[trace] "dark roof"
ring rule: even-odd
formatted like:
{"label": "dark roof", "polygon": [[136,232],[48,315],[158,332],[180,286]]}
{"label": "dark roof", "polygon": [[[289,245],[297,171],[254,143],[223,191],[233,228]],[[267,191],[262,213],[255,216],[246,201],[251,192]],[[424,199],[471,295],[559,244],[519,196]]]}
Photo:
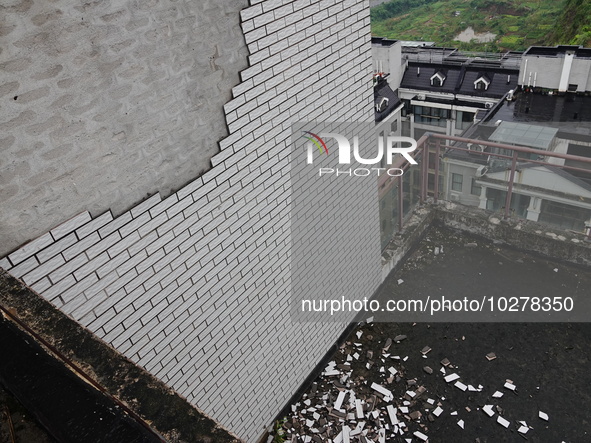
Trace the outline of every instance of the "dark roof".
{"label": "dark roof", "polygon": [[510,102],[504,102],[493,111],[486,120],[490,125],[498,120],[534,124],[538,124],[558,128],[558,137],[563,138],[591,141],[591,96],[569,93],[562,95],[549,95],[538,93],[528,93],[524,92],[515,95],[515,100]]}
{"label": "dark roof", "polygon": [[[476,66],[471,66],[472,62],[461,65],[452,65],[432,63],[409,62],[401,83],[401,88],[414,89],[436,92],[451,93],[481,97],[502,98],[508,91],[517,87],[519,70],[509,69],[497,67],[485,67],[480,64]],[[442,86],[431,86],[431,77],[438,72],[444,73],[446,78]],[[491,83],[486,90],[476,90],[474,83],[479,77],[484,77]]]}
{"label": "dark roof", "polygon": [[567,52],[575,54],[575,57],[587,58],[591,58],[591,48],[584,48],[580,46],[566,45],[559,45],[554,47],[532,46],[526,51],[524,55],[553,57],[557,57],[567,53]]}
{"label": "dark roof", "polygon": [[397,42],[399,41],[397,40],[392,40],[387,38],[377,37],[371,37],[371,43],[375,45],[379,45],[387,47],[391,46]]}
{"label": "dark roof", "polygon": [[[380,79],[374,87],[374,107],[375,121],[378,122],[384,119],[402,103],[395,91],[391,89],[386,79]],[[387,107],[384,111],[380,112],[376,112],[375,105],[379,102],[377,101],[382,97],[388,98],[389,102]]]}

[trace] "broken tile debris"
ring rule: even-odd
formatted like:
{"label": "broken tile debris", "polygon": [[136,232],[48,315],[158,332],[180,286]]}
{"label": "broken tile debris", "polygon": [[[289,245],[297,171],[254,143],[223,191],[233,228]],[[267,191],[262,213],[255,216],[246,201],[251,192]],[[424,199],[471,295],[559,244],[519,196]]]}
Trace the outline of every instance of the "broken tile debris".
{"label": "broken tile debris", "polygon": [[498,416],[497,419],[497,423],[498,423],[506,428],[508,428],[510,424],[510,422],[504,418],[500,416]]}
{"label": "broken tile debris", "polygon": [[[463,430],[479,417],[471,412],[480,409],[509,432],[517,432],[522,438],[533,429],[524,421],[513,421],[515,427],[510,429],[512,414],[519,411],[504,410],[501,405],[487,404],[477,407],[470,396],[482,395],[499,400],[503,397],[503,393],[482,385],[476,380],[466,380],[462,374],[460,365],[452,364],[448,358],[441,359],[440,375],[430,366],[418,366],[424,370],[419,374],[410,374],[406,366],[409,356],[392,355],[387,352],[408,337],[401,334],[385,340],[372,336],[371,324],[362,322],[349,340],[342,345],[316,381],[299,402],[291,406],[291,416],[287,417],[282,426],[286,443],[376,443],[394,441],[429,441],[429,430],[433,423],[455,417],[453,423]],[[430,390],[428,383],[438,380],[445,383],[445,390],[436,389]],[[510,378],[501,382],[504,388],[516,392],[516,385]],[[425,359],[429,353],[436,353],[428,345],[419,350]],[[498,357],[493,351],[485,355],[490,362]],[[539,410],[538,417],[548,422],[548,414]],[[447,397],[453,398],[452,406],[445,408]],[[453,412],[443,414],[446,409]]]}

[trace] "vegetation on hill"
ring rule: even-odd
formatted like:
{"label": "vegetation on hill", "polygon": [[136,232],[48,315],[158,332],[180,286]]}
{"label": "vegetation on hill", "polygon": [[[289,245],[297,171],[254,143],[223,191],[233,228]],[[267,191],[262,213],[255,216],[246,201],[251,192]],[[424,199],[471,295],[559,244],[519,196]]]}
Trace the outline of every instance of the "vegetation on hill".
{"label": "vegetation on hill", "polygon": [[557,21],[553,32],[551,36],[552,43],[557,44],[565,44],[582,45],[587,47],[591,47],[591,2],[588,0],[566,0],[562,12]]}
{"label": "vegetation on hill", "polygon": [[[406,40],[432,41],[439,45],[451,46],[466,50],[489,51],[522,50],[532,45],[542,45],[553,44],[552,36],[556,26],[556,16],[560,17],[565,4],[569,4],[571,13],[576,15],[583,24],[580,28],[589,32],[590,0],[394,0],[371,9],[371,20],[372,34],[378,36]],[[471,26],[477,34],[489,32],[497,35],[492,42],[480,43],[474,40],[467,42],[458,42],[455,37]],[[556,39],[563,43],[563,38],[572,38],[556,34]],[[578,10],[580,4],[585,4],[586,13]],[[585,38],[584,35],[576,34],[578,38]],[[565,21],[570,22],[568,16]]]}

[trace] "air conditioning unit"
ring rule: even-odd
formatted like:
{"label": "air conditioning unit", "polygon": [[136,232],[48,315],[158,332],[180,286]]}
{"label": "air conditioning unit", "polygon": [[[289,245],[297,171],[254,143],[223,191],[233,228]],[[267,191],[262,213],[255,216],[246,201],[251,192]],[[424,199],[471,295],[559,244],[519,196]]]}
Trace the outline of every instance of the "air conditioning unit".
{"label": "air conditioning unit", "polygon": [[425,100],[425,95],[423,94],[418,94],[417,97],[418,100],[423,101]]}
{"label": "air conditioning unit", "polygon": [[491,109],[493,107],[493,103],[488,102],[486,103],[485,104],[485,108],[487,109]]}
{"label": "air conditioning unit", "polygon": [[475,176],[477,177],[481,177],[485,175],[488,171],[488,167],[484,166],[480,166],[476,171]]}

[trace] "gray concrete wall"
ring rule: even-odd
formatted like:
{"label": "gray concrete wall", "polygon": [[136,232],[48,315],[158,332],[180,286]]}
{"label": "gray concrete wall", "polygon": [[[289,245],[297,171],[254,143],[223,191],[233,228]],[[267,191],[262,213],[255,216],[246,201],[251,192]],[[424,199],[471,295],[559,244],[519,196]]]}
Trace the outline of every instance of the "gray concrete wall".
{"label": "gray concrete wall", "polygon": [[[523,57],[521,64],[519,78],[519,85],[534,85],[534,78],[536,78],[535,85],[537,87],[553,89],[559,89],[563,65],[565,60],[564,55],[555,57],[530,55]],[[575,57],[568,75],[568,84],[573,84],[577,85],[577,92],[591,91],[591,61],[586,59]]]}
{"label": "gray concrete wall", "polygon": [[535,84],[536,87],[553,89],[558,89],[564,61],[564,57],[552,57],[530,56],[524,56],[521,63],[518,84],[523,86],[534,85],[534,78],[536,79]]}
{"label": "gray concrete wall", "polygon": [[[212,169],[164,199],[157,194],[115,217],[108,211],[100,215],[85,211],[1,259],[0,266],[30,285],[46,299],[188,399],[193,404],[248,442],[255,442],[334,342],[355,313],[345,313],[333,321],[295,322],[290,314],[291,294],[290,263],[293,256],[306,258],[308,243],[291,244],[290,124],[299,121],[373,121],[373,91],[371,79],[371,51],[368,1],[347,0],[251,0],[252,5],[240,11],[241,26],[249,53],[249,67],[241,72],[241,83],[232,88],[232,99],[223,107],[230,134],[220,142],[220,152],[212,157]],[[349,284],[359,298],[371,296],[381,281],[377,188],[375,181],[342,180],[339,187],[305,183],[317,196],[324,194],[330,205],[304,208],[300,216],[322,216],[322,224],[312,219],[308,241],[323,242],[332,259],[307,277],[315,295],[327,299],[341,297],[343,287]],[[188,113],[191,120],[205,122],[212,118],[206,106]],[[219,120],[200,129],[197,139],[225,125]],[[60,199],[60,190],[51,181],[46,192],[51,200]],[[153,151],[165,161],[176,161],[176,152]],[[27,146],[14,142],[15,157],[26,154]],[[198,20],[200,27],[217,26],[217,20]],[[129,187],[117,182],[118,194],[126,195]],[[220,2],[207,5],[219,16]],[[56,210],[55,217],[67,221],[67,214]],[[331,220],[338,220],[341,227],[336,233]],[[241,32],[238,27],[225,29],[228,34]],[[194,154],[200,159],[208,159],[205,151]],[[94,165],[96,160],[89,156],[83,164]],[[54,90],[54,80],[47,80],[49,90]],[[170,121],[165,114],[155,124]],[[87,188],[101,190],[95,181]],[[162,183],[148,180],[158,190]],[[13,220],[10,225],[16,230],[19,224]],[[151,68],[151,60],[141,66]]]}
{"label": "gray concrete wall", "polygon": [[372,54],[374,70],[375,72],[381,67],[385,73],[390,74],[388,78],[388,82],[393,90],[398,89],[404,73],[406,62],[402,60],[402,49],[401,42],[397,40],[397,42],[388,47],[379,45],[378,44],[372,45]]}
{"label": "gray concrete wall", "polygon": [[247,0],[202,1],[146,0],[73,1],[63,0],[10,0],[0,2],[0,256],[84,210],[95,216],[109,209],[117,216],[156,192],[168,195],[210,168],[209,159],[219,150],[217,142],[228,134],[222,107],[231,97],[230,88],[239,82],[238,72],[247,67],[247,50],[239,24],[238,11],[247,6]]}

